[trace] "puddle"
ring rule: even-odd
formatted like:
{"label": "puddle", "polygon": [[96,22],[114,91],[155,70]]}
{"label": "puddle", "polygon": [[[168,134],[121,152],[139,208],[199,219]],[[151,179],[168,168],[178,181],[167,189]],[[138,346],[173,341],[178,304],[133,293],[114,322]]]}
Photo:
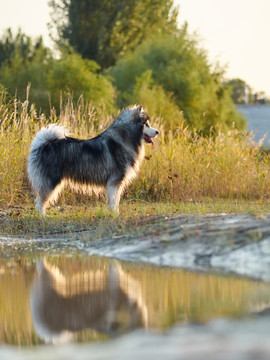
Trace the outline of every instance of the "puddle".
{"label": "puddle", "polygon": [[171,268],[152,266],[127,262],[95,256],[89,256],[78,251],[62,252],[58,250],[48,252],[45,257],[43,252],[32,252],[31,256],[25,254],[19,256],[0,258],[0,343],[28,347],[44,344],[104,342],[110,339],[120,338],[124,335],[139,329],[143,331],[153,331],[162,334],[177,324],[205,324],[216,319],[225,318],[243,320],[256,313],[265,313],[270,306],[270,284],[248,279],[197,273]]}
{"label": "puddle", "polygon": [[248,215],[221,214],[204,216],[182,215],[164,216],[157,219],[148,219],[130,232],[119,231],[104,238],[97,238],[91,229],[30,239],[0,236],[0,360],[73,359],[124,359],[135,360],[139,358],[204,360],[215,359],[270,359],[269,331],[270,321],[270,215],[259,217]]}

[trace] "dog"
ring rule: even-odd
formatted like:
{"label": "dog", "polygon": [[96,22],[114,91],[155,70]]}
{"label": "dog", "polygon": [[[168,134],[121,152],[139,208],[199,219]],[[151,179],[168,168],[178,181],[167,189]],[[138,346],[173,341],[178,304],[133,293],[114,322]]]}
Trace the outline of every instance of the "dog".
{"label": "dog", "polygon": [[54,124],[42,128],[36,135],[32,143],[28,160],[28,176],[33,189],[36,195],[36,209],[41,215],[45,215],[46,209],[55,202],[64,186],[69,185],[71,189],[91,194],[92,190],[97,193],[105,189],[107,197],[107,205],[110,210],[118,212],[121,194],[126,187],[137,174],[144,156],[144,142],[154,144],[153,139],[160,133],[149,125],[149,117],[142,107],[135,105],[124,109],[117,119],[102,133],[92,139],[82,140],[66,136],[66,129],[61,126]]}

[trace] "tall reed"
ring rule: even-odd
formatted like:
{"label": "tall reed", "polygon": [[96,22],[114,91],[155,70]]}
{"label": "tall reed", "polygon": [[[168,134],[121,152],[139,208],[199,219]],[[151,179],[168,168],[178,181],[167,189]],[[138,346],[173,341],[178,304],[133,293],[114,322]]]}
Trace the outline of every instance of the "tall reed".
{"label": "tall reed", "polygon": [[[158,200],[198,200],[204,197],[238,198],[247,199],[269,198],[270,183],[269,158],[267,154],[261,152],[259,144],[252,143],[251,138],[246,134],[233,129],[226,134],[221,133],[207,137],[197,134],[182,126],[176,133],[162,134],[157,145],[156,151],[152,152],[150,160],[144,166],[141,173],[133,187],[133,191],[143,191],[146,197]],[[148,156],[150,148],[147,152]]]}
{"label": "tall reed", "polygon": [[[206,197],[253,199],[266,199],[270,197],[270,185],[269,156],[260,152],[260,144],[252,144],[247,134],[234,129],[227,133],[211,134],[207,137],[197,133],[184,126],[184,120],[181,115],[178,131],[165,134],[162,130],[161,119],[154,119],[161,133],[156,140],[154,149],[146,145],[146,158],[138,176],[125,194],[130,198],[138,198],[150,201],[173,201],[192,200],[196,201]],[[71,135],[86,138],[92,137],[104,130],[114,119],[106,115],[104,109],[95,107],[81,98],[75,105],[71,98],[62,104],[59,117],[52,108],[49,118],[37,113],[34,106],[30,106],[27,100],[22,103],[16,100],[7,104],[0,96],[0,206],[11,206],[23,204],[33,200],[27,178],[26,171],[27,158],[31,142],[38,129],[49,123],[55,122],[63,124],[69,129]],[[68,194],[62,202],[88,201],[85,197]]]}

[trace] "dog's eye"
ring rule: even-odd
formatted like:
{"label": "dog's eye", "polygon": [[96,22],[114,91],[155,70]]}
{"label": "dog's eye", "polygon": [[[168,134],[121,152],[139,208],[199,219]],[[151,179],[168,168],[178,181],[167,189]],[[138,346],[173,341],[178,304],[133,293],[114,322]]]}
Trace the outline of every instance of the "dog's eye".
{"label": "dog's eye", "polygon": [[147,115],[149,114],[144,113],[144,117],[142,118],[142,122],[145,126],[148,122],[148,120],[151,118]]}

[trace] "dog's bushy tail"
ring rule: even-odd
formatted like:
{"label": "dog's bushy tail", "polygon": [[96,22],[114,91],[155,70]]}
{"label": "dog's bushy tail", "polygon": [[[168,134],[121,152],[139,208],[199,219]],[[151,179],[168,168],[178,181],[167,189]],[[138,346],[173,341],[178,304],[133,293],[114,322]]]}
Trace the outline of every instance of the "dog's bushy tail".
{"label": "dog's bushy tail", "polygon": [[42,165],[40,161],[41,157],[39,150],[44,145],[50,141],[57,139],[61,139],[66,137],[66,130],[64,127],[54,124],[44,127],[39,131],[38,131],[31,145],[30,152],[28,159],[28,168],[27,166],[28,177],[34,191],[38,195],[42,190],[45,192],[47,184],[42,175]]}
{"label": "dog's bushy tail", "polygon": [[52,140],[65,138],[67,134],[67,132],[65,128],[56,124],[52,124],[47,127],[43,127],[40,131],[38,131],[35,137],[32,142],[30,151],[32,152],[40,147],[47,142],[51,141]]}

